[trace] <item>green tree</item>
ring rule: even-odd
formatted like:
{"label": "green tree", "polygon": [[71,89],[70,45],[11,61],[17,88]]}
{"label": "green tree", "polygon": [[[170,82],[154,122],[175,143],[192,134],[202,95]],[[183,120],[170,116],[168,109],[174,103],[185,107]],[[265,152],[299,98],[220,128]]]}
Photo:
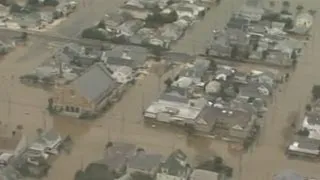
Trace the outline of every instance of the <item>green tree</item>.
{"label": "green tree", "polygon": [[167,78],[164,82],[167,88],[170,88],[173,82],[174,81],[170,78]]}
{"label": "green tree", "polygon": [[101,40],[103,41],[107,39],[107,38],[104,34],[104,33],[100,31],[95,27],[91,28],[88,28],[84,30],[83,30],[81,35],[83,38],[94,39]]}

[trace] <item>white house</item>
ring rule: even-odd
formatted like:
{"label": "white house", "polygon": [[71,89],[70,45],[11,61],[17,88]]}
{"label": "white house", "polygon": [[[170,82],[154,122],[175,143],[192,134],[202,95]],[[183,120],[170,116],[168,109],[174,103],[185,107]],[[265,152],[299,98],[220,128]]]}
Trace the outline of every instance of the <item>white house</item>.
{"label": "white house", "polygon": [[133,72],[132,68],[125,66],[121,66],[123,67],[120,67],[113,72],[112,76],[118,83],[125,84],[129,82],[133,81],[134,77],[133,76]]}

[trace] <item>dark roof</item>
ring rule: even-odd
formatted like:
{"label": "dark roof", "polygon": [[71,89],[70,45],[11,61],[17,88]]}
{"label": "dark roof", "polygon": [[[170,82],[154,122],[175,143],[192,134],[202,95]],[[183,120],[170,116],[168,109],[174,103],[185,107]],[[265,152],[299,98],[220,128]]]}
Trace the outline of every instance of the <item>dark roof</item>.
{"label": "dark roof", "polygon": [[183,177],[187,176],[188,171],[188,167],[186,165],[187,155],[179,149],[178,149],[171,154],[164,163],[161,164],[160,169],[160,173],[165,173],[170,175],[179,177]]}
{"label": "dark roof", "polygon": [[182,94],[180,94],[184,92],[172,91],[170,92],[164,92],[164,93],[160,95],[159,100],[167,101],[172,102],[183,103],[188,104],[189,100],[187,97]]}
{"label": "dark roof", "polygon": [[315,150],[319,150],[320,144],[320,140],[308,138],[308,137],[301,136],[297,136],[297,135],[293,137],[293,142],[298,142],[298,147],[302,149]]}
{"label": "dark roof", "polygon": [[[108,57],[107,62],[108,64],[117,65],[130,65],[130,67],[134,68],[138,67],[143,66],[145,62],[147,59],[148,51],[144,48],[137,47],[131,46],[117,46],[117,47],[110,51],[106,51],[104,55]],[[123,54],[126,53],[127,56],[131,58],[129,59],[123,58]]]}
{"label": "dark roof", "polygon": [[135,63],[134,63],[135,61],[131,59],[127,59],[119,57],[108,57],[107,62],[107,64],[111,65],[122,66],[127,66],[133,68],[134,68]]}
{"label": "dark roof", "polygon": [[95,63],[91,68],[78,78],[75,81],[71,82],[75,89],[78,93],[92,102],[97,103],[107,95],[115,88],[116,84],[107,68],[104,63]]}
{"label": "dark roof", "polygon": [[244,18],[238,17],[232,17],[227,24],[227,27],[233,29],[241,29],[246,30],[248,27],[250,23],[250,21]]}
{"label": "dark roof", "polygon": [[139,152],[139,153],[131,158],[128,162],[128,168],[131,168],[137,170],[147,171],[151,171],[159,166],[162,161],[162,155],[158,154],[148,154],[144,152]]}
{"label": "dark roof", "polygon": [[207,122],[211,124],[213,124],[217,121],[220,121],[228,125],[229,128],[233,127],[237,125],[243,128],[246,128],[249,122],[251,121],[252,113],[244,110],[238,110],[226,108],[208,107],[204,110],[204,112],[202,118]]}
{"label": "dark roof", "polygon": [[120,168],[125,165],[126,161],[133,156],[136,152],[136,146],[132,144],[126,143],[113,143],[112,146],[107,149],[105,158],[102,160],[98,161],[98,163],[105,164],[111,169],[116,169]]}
{"label": "dark roof", "polygon": [[260,87],[264,87],[268,89],[270,91],[269,87],[268,86],[264,84],[251,82],[252,83],[246,84],[248,85],[240,86],[239,89],[239,95],[241,96],[245,96],[253,98],[264,98],[265,96],[261,93],[259,92],[258,88]]}

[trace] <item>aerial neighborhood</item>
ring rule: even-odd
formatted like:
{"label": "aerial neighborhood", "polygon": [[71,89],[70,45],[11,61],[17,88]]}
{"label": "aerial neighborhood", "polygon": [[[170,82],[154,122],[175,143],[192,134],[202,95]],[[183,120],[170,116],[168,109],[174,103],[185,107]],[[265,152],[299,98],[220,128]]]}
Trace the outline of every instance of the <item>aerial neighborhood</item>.
{"label": "aerial neighborhood", "polygon": [[0,180],[203,180],[320,180],[319,166],[320,154],[320,82],[318,44],[317,10],[320,6],[320,2],[313,0],[306,2],[299,1],[249,0],[244,1],[230,0],[104,0],[0,0],[0,80],[1,84],[0,111]]}

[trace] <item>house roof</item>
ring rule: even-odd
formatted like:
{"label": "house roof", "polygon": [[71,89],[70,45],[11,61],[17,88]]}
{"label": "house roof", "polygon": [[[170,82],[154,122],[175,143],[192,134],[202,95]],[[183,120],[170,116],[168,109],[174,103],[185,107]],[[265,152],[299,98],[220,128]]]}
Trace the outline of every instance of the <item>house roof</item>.
{"label": "house roof", "polygon": [[181,177],[186,176],[188,171],[188,167],[186,165],[187,155],[179,149],[178,149],[171,154],[164,163],[161,164],[160,169],[160,173],[165,173],[174,176]]}
{"label": "house roof", "polygon": [[287,148],[292,151],[301,152],[307,154],[312,154],[317,155],[319,154],[320,140],[308,138],[309,137],[299,136],[294,136],[293,141],[292,139],[292,144]]}
{"label": "house roof", "polygon": [[123,58],[119,57],[108,57],[106,63],[110,65],[121,66],[133,67],[135,63],[134,64],[134,60],[130,59]]}
{"label": "house roof", "polygon": [[136,152],[136,147],[134,144],[115,142],[117,143],[113,143],[112,146],[107,149],[105,158],[97,162],[99,163],[109,165],[107,166],[111,169],[117,169],[124,165],[127,160],[133,156]]}
{"label": "house roof", "polygon": [[143,66],[143,65],[147,59],[148,52],[145,48],[130,46],[117,46],[117,47],[110,51],[106,51],[105,54],[106,58],[107,56],[107,64],[123,66],[128,66],[132,68]]}
{"label": "house roof", "polygon": [[170,92],[166,92],[160,95],[159,100],[171,102],[181,103],[188,104],[189,100],[186,96],[182,94],[183,92],[182,93],[177,91],[172,91]]}
{"label": "house roof", "polygon": [[115,13],[109,13],[105,14],[104,18],[103,19],[106,25],[109,26],[114,27],[118,26],[124,22],[125,20],[123,16],[119,13],[113,12]]}
{"label": "house roof", "polygon": [[115,88],[116,84],[107,68],[104,63],[95,63],[91,68],[78,78],[72,82],[73,87],[77,90],[80,95],[86,98],[91,102],[98,103],[104,96],[108,94]]}
{"label": "house roof", "polygon": [[213,125],[215,122],[220,121],[227,124],[229,128],[230,127],[231,128],[235,126],[239,126],[244,129],[246,128],[251,120],[252,114],[252,112],[244,111],[246,110],[235,109],[225,108],[211,107],[207,107],[204,111],[202,118],[204,120],[209,124]]}
{"label": "house roof", "polygon": [[219,174],[215,172],[208,171],[199,169],[195,169],[190,176],[190,180],[219,180]]}
{"label": "house roof", "polygon": [[128,168],[131,168],[137,170],[147,171],[151,171],[158,167],[162,161],[163,157],[162,155],[158,154],[148,154],[145,152],[139,152],[139,153],[131,158],[130,159],[128,162]]}
{"label": "house roof", "polygon": [[263,98],[264,96],[259,90],[258,88],[261,87],[265,87],[265,86],[259,83],[250,83],[250,84],[242,86],[239,87],[239,94],[240,96],[256,98]]}
{"label": "house roof", "polygon": [[249,24],[250,24],[249,20],[248,20],[244,18],[233,16],[229,21],[227,24],[227,27],[233,29],[244,29],[248,28]]}
{"label": "house roof", "polygon": [[205,73],[209,67],[210,62],[206,60],[196,60],[195,64],[182,70],[180,73],[180,76],[188,77],[193,78],[201,78]]}
{"label": "house roof", "polygon": [[60,134],[55,131],[53,129],[43,133],[38,139],[31,144],[30,148],[39,149],[49,146],[51,146],[58,142],[61,138]]}
{"label": "house roof", "polygon": [[285,170],[281,172],[273,177],[273,180],[305,180],[305,178],[294,171],[292,170]]}

